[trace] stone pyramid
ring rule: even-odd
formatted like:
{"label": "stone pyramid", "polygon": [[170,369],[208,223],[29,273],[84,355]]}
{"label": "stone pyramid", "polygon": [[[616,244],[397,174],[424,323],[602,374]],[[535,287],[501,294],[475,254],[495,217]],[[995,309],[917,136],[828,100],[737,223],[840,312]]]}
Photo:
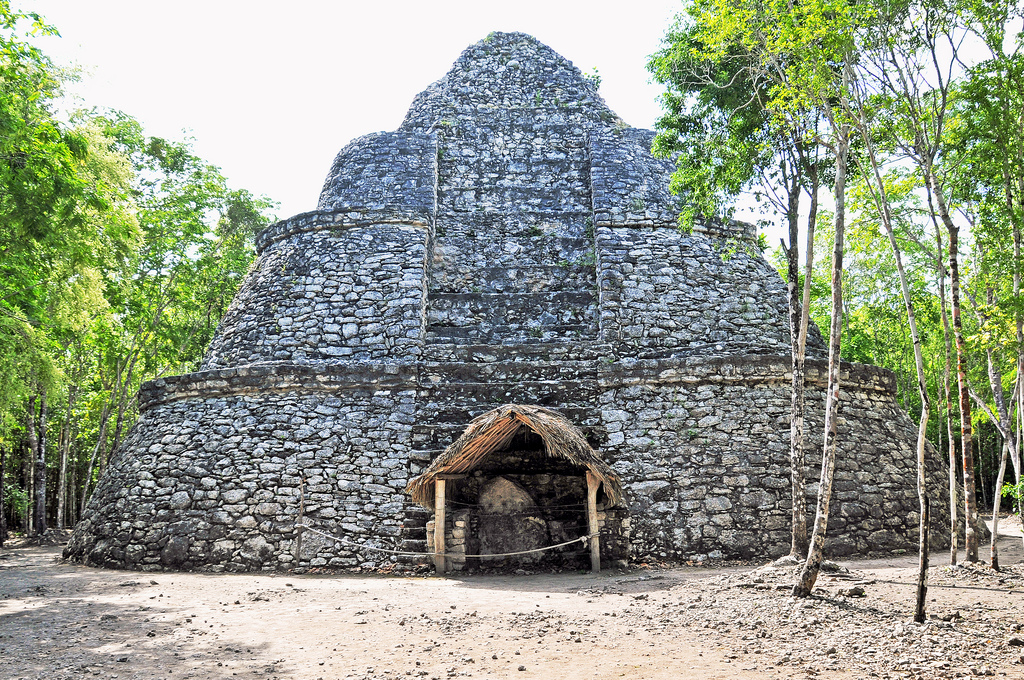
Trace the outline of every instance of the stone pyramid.
{"label": "stone pyramid", "polygon": [[[140,420],[112,459],[64,555],[89,564],[137,569],[264,570],[384,566],[425,556],[429,512],[411,502],[405,485],[457,438],[472,418],[504,403],[541,405],[565,415],[623,480],[624,504],[601,508],[602,549],[605,560],[778,557],[789,547],[789,341],[784,283],[758,251],[750,225],[707,221],[682,234],[675,225],[680,205],[667,189],[673,165],[649,154],[653,132],[627,127],[573,64],[523,33],[494,33],[465,51],[446,75],[417,96],[399,130],[360,137],[340,151],[329,172],[316,210],[271,225],[257,237],[258,255],[197,372],[145,383],[140,393]],[[893,374],[877,368],[853,364],[844,368],[840,450],[830,530],[831,555],[916,547],[915,428],[896,404]],[[544,467],[528,454],[537,444],[526,432],[491,464],[453,485],[452,545],[472,556],[482,488],[500,476],[523,490],[550,543],[579,536],[580,487],[571,470]],[[816,479],[825,375],[820,334],[810,337],[808,480]],[[566,550],[548,557],[569,564],[579,556]],[[943,503],[932,504],[938,524]]]}

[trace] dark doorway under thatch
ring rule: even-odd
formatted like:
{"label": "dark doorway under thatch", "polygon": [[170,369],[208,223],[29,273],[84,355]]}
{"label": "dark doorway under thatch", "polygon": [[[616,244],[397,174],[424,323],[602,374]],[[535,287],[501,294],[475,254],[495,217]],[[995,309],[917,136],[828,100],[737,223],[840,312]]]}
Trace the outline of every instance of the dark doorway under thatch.
{"label": "dark doorway under thatch", "polygon": [[409,483],[407,490],[416,502],[435,510],[435,520],[428,525],[428,544],[439,569],[540,563],[574,568],[586,565],[588,558],[595,567],[597,558],[580,538],[600,534],[604,560],[623,559],[626,545],[622,535],[621,483],[617,474],[592,449],[579,429],[558,413],[538,406],[505,405],[475,418],[462,435],[423,472]]}

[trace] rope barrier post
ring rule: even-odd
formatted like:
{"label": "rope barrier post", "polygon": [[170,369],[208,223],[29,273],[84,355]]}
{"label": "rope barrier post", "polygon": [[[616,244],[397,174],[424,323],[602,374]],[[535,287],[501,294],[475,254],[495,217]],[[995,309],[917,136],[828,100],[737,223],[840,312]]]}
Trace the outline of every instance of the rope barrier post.
{"label": "rope barrier post", "polygon": [[593,573],[599,573],[601,569],[600,558],[600,549],[599,528],[597,514],[597,492],[600,485],[600,479],[592,471],[588,470],[586,476],[588,490],[587,497],[588,523],[589,527],[590,541],[591,568]]}
{"label": "rope barrier post", "polygon": [[435,489],[434,564],[436,573],[441,574],[445,574],[445,526],[446,522],[445,511],[445,492],[446,480],[439,477],[435,479]]}

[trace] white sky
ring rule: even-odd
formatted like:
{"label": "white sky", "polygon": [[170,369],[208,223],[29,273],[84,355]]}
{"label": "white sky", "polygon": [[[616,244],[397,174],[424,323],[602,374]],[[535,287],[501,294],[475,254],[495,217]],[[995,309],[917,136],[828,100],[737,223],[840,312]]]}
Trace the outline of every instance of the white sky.
{"label": "white sky", "polygon": [[58,63],[77,63],[85,69],[84,81],[73,89],[87,105],[120,109],[140,120],[148,134],[176,138],[193,135],[198,155],[222,168],[231,185],[279,200],[281,218],[315,208],[324,178],[337,151],[358,135],[397,128],[416,94],[445,74],[463,49],[494,31],[527,31],[587,72],[596,66],[602,78],[601,93],[609,105],[632,126],[652,128],[659,113],[657,86],[650,84],[645,66],[682,3],[678,0],[636,0],[608,5],[591,0],[425,1],[356,2],[184,0],[153,2],[142,0],[15,0],[14,6],[41,13],[63,36],[37,42]]}

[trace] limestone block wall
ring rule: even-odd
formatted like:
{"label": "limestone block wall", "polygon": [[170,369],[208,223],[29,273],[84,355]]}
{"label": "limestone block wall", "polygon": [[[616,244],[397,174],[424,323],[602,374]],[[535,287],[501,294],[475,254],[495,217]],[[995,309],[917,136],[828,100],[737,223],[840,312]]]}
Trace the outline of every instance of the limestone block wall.
{"label": "limestone block wall", "polygon": [[592,83],[583,78],[579,69],[549,47],[522,33],[503,33],[490,36],[466,49],[447,74],[416,96],[400,129],[425,131],[437,122],[465,112],[496,110],[547,108],[579,111],[590,118],[608,123],[621,122],[617,115],[608,108]]}
{"label": "limestone block wall", "polygon": [[[650,152],[655,135],[654,131],[618,126],[614,127],[593,127],[588,136],[588,144],[593,217],[598,226],[655,226],[677,228],[679,215],[682,205],[679,198],[671,194],[669,179],[676,169],[672,159],[654,157]],[[695,233],[753,243],[756,237],[755,226],[744,222],[698,219],[691,230]]]}
{"label": "limestone block wall", "polygon": [[597,315],[594,280],[592,226],[585,122],[578,109],[537,107],[526,110],[484,110],[443,119],[436,127],[438,142],[438,208],[428,301],[429,340],[442,342],[491,343],[534,341],[564,336],[580,338],[595,335]]}
{"label": "limestone block wall", "polygon": [[[596,231],[598,281],[600,289],[601,335],[604,340],[635,347],[638,355],[660,348],[695,354],[788,354],[790,350],[785,283],[749,242],[699,234],[684,234],[674,227],[598,227]],[[812,327],[808,341],[808,352],[812,357],[825,351],[818,331]]]}
{"label": "limestone block wall", "polygon": [[655,135],[652,131],[630,128],[593,130],[589,137],[590,171],[593,199],[593,210],[596,223],[604,225],[642,225],[675,226],[681,207],[679,199],[671,194],[665,179],[674,172],[674,163],[670,160],[652,158],[650,150]]}
{"label": "limestone block wall", "polygon": [[387,562],[379,553],[360,551],[296,527],[301,522],[361,544],[394,549],[399,545],[406,504],[411,429],[416,409],[412,377],[400,368],[362,365],[305,371],[270,366],[210,372],[147,384],[146,410],[111,462],[65,554],[94,565],[145,570],[180,569],[251,571],[323,566],[346,567]]}
{"label": "limestone block wall", "polygon": [[429,215],[433,209],[437,169],[435,141],[431,133],[396,131],[370,134],[352,141],[338,153],[326,178],[318,206],[319,210],[333,210],[358,211],[403,209],[417,212],[422,216]]}
{"label": "limestone block wall", "polygon": [[560,337],[579,338],[596,336],[598,318],[593,243],[579,220],[576,226],[516,226],[507,234],[493,235],[494,230],[475,232],[465,228],[462,232],[438,234],[431,262],[431,278],[428,296],[428,340],[442,342],[469,342],[497,344],[510,341],[535,341]]}
{"label": "limestone block wall", "polygon": [[[607,557],[694,559],[775,556],[788,550],[790,506],[788,444],[789,388],[786,357],[745,356],[586,362],[587,377],[569,378],[585,364],[560,366],[564,381],[537,380],[545,371],[542,361],[461,364],[423,363],[271,364],[208,371],[146,383],[140,398],[142,417],[111,462],[64,554],[94,565],[152,570],[191,569],[250,571],[317,567],[381,566],[396,559],[356,545],[425,552],[427,515],[404,494],[405,485],[437,452],[460,434],[467,418],[505,401],[542,402],[562,411],[585,430],[623,479],[626,506],[605,512],[603,530]],[[895,405],[891,373],[863,366],[845,368],[838,457],[828,551],[832,556],[915,548],[917,509],[913,447],[917,429]],[[813,503],[821,440],[824,366],[814,362],[809,371],[807,470],[809,500]],[[931,451],[933,527],[947,522],[941,461]],[[345,542],[298,529],[303,522]],[[937,547],[946,539],[945,531],[932,532]]]}
{"label": "limestone block wall", "polygon": [[503,218],[499,238],[492,235],[500,229],[484,216],[464,220],[459,226],[437,234],[430,266],[429,294],[504,293],[508,294],[582,290],[596,291],[593,238],[585,228],[556,227],[546,219],[529,219],[536,216],[520,214]]}
{"label": "limestone block wall", "polygon": [[282,232],[263,249],[218,328],[201,368],[207,369],[265,362],[294,362],[414,358],[420,355],[425,326],[426,264],[429,230],[425,224],[389,223],[352,223],[344,213],[327,214],[336,221],[318,231]]}
{"label": "limestone block wall", "polygon": [[[438,214],[442,216],[450,213],[498,211],[503,213],[548,211],[582,213],[590,209],[589,183],[585,137],[586,128],[581,121],[566,110],[537,108],[530,110],[475,112],[470,122],[459,118],[445,119],[438,127]],[[522,125],[523,113],[529,113],[530,125]]]}
{"label": "limestone block wall", "polygon": [[[785,379],[786,363],[778,357],[749,357],[733,360],[639,362],[625,369],[618,384],[599,397],[609,442],[602,453],[622,477],[632,517],[632,556],[651,556],[674,559],[779,556],[789,549],[791,500],[789,454],[790,385]],[[862,365],[846,366],[841,400],[837,458],[827,551],[834,556],[899,549],[916,550],[918,510],[914,448],[916,427],[894,402],[890,373]],[[819,363],[808,370],[806,450],[809,519],[812,523],[820,469],[826,365]],[[943,500],[943,462],[929,449],[934,527],[948,521],[948,507]],[[936,547],[949,538],[933,531]],[[643,380],[644,375],[657,375],[657,380]]]}

